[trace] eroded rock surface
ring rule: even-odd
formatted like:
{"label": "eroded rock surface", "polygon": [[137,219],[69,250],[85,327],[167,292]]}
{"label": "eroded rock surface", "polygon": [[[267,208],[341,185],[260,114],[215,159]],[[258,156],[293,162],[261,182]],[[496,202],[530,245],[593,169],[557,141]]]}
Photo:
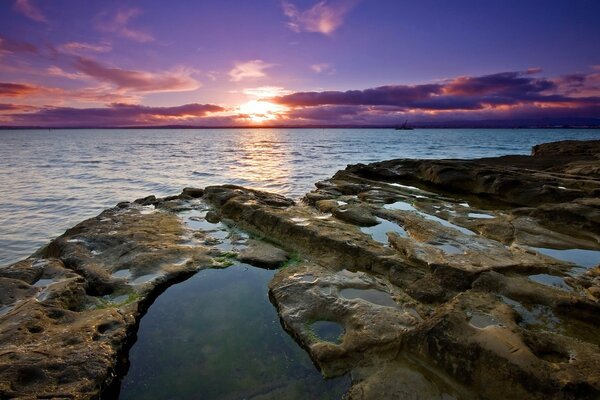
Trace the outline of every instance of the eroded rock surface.
{"label": "eroded rock surface", "polygon": [[[598,301],[600,252],[598,226],[600,181],[596,175],[600,143],[537,146],[534,155],[482,160],[398,160],[348,167],[307,195],[304,204],[271,203],[262,195],[239,188],[206,188],[206,194],[217,193],[222,201],[214,203],[222,216],[301,255],[302,263],[281,270],[270,284],[270,294],[285,327],[308,352],[326,376],[352,373],[353,385],[347,396],[352,399],[399,398],[597,398],[600,394],[600,305]],[[586,149],[582,157],[576,149]]]}
{"label": "eroded rock surface", "polygon": [[74,227],[29,258],[0,270],[0,398],[96,398],[113,383],[119,372],[119,359],[126,356],[128,342],[147,307],[163,289],[203,268],[226,266],[226,252],[219,248],[209,229],[194,230],[189,215],[206,213],[206,205],[197,199],[199,190],[186,189],[180,196],[159,200],[152,196],[130,203],[124,203]]}
{"label": "eroded rock surface", "polygon": [[95,398],[113,380],[118,358],[126,355],[126,344],[146,306],[165,287],[205,267],[226,267],[234,257],[267,268],[282,267],[271,282],[269,293],[285,327],[327,377],[351,373],[352,383],[347,399],[479,398],[592,399],[600,397],[600,160],[600,142],[553,142],[535,147],[532,156],[515,156],[476,160],[395,160],[367,165],[352,165],[321,183],[299,203],[275,194],[228,185],[200,189],[186,188],[181,195],[158,200],[152,196],[118,206],[73,228],[31,258],[0,270],[0,396]]}

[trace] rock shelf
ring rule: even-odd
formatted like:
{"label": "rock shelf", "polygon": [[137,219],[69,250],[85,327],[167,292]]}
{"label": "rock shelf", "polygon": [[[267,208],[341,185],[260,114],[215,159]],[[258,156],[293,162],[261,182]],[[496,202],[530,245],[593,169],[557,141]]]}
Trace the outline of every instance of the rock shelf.
{"label": "rock shelf", "polygon": [[[205,268],[225,268],[233,257],[264,268],[279,268],[269,286],[269,294],[285,329],[308,353],[326,378],[351,374],[352,382],[347,399],[413,398],[472,398],[591,399],[600,397],[600,142],[554,142],[534,147],[532,155],[473,160],[392,160],[366,165],[352,165],[320,183],[298,203],[278,195],[230,185],[184,190],[181,195],[158,200],[152,196],[129,203],[122,203],[71,229],[29,258],[0,270],[0,398],[97,398],[118,383],[130,341],[145,310],[165,288]],[[237,233],[240,247],[226,248],[221,240]]]}

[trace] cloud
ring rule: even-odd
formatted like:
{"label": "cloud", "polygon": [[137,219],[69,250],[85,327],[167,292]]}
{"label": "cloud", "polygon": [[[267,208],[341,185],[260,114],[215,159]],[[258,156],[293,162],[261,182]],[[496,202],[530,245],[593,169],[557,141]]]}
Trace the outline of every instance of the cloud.
{"label": "cloud", "polygon": [[132,102],[139,101],[139,96],[117,91],[112,86],[104,84],[94,87],[87,87],[79,89],[66,89],[58,87],[42,86],[29,83],[8,83],[0,82],[0,99],[13,98],[22,98],[27,101],[28,105],[39,104],[49,104],[59,105],[65,103],[76,104],[105,104],[115,102]]}
{"label": "cloud", "polygon": [[352,90],[343,92],[337,91],[311,92],[299,92],[273,99],[274,101],[291,106],[341,105],[386,105],[405,106],[414,101],[428,99],[433,95],[439,93],[441,89],[440,85],[434,84],[428,84],[426,85],[408,86],[404,85],[386,86],[363,90]]}
{"label": "cloud", "polygon": [[449,120],[493,118],[506,119],[512,117],[526,118],[583,117],[598,118],[600,114],[600,76],[597,72],[567,75],[554,78],[540,78],[533,75],[540,72],[535,70],[508,72],[473,77],[463,76],[434,83],[417,85],[391,85],[361,90],[310,92],[299,92],[276,97],[269,100],[292,108],[287,114],[291,121],[295,119],[307,123],[395,124],[400,117],[432,122],[444,118]]}
{"label": "cloud", "polygon": [[32,85],[27,84],[15,83],[6,83],[0,82],[0,97],[18,97],[31,95],[40,92],[40,88]]}
{"label": "cloud", "polygon": [[73,80],[84,80],[91,78],[89,76],[81,73],[74,73],[68,72],[61,68],[57,66],[50,66],[45,71],[47,75],[65,78]]}
{"label": "cloud", "polygon": [[[0,83],[0,101],[5,103],[1,109],[0,123],[20,125],[77,126],[106,126],[192,124],[211,126],[244,124],[261,114],[261,106],[267,107],[264,115],[271,113],[272,104],[262,104],[260,100],[285,106],[270,123],[297,125],[325,124],[336,125],[392,125],[407,119],[412,123],[441,124],[491,120],[502,121],[507,126],[517,120],[548,120],[580,118],[591,120],[600,116],[600,72],[593,70],[588,73],[577,73],[547,78],[538,76],[539,72],[523,71],[506,72],[480,76],[464,76],[416,85],[390,85],[360,90],[291,93],[278,86],[261,86],[240,90],[253,100],[245,104],[248,110],[210,105],[194,104],[175,107],[148,107],[130,103],[138,103],[142,94],[154,91],[170,90],[181,85],[178,74],[159,72],[129,71],[105,66],[93,61],[83,65],[74,74],[73,79],[79,79],[79,74],[101,82],[98,86],[75,90],[40,86],[28,82]],[[55,67],[51,73],[66,77],[73,73]],[[34,108],[27,110],[10,108],[21,101]],[[120,102],[104,108],[96,105],[116,102]],[[93,104],[93,108],[81,109],[82,104]],[[70,107],[56,107],[66,103]]]}
{"label": "cloud", "polygon": [[16,12],[20,13],[28,18],[37,22],[48,22],[46,17],[41,11],[34,3],[33,0],[16,0],[13,6],[13,8]]}
{"label": "cloud", "polygon": [[289,20],[287,24],[290,29],[298,33],[303,31],[320,33],[326,35],[330,35],[344,23],[345,16],[358,4],[358,0],[339,0],[334,2],[320,1],[307,10],[301,11],[292,3],[286,0],[283,0],[282,5],[284,14]]}
{"label": "cloud", "polygon": [[415,85],[391,85],[362,90],[311,92],[300,92],[278,97],[272,100],[289,106],[301,107],[327,105],[353,105],[394,106],[402,109],[425,110],[476,110],[491,107],[510,106],[526,103],[532,103],[549,105],[556,104],[596,104],[600,98],[596,96],[584,97],[571,97],[556,93],[559,87],[556,82],[548,79],[532,77],[530,72],[521,72],[517,71],[474,77],[459,77],[438,83]]}
{"label": "cloud", "polygon": [[326,74],[331,75],[335,73],[335,69],[331,64],[327,63],[317,63],[319,64],[314,64],[310,66],[310,69],[314,72],[318,74],[322,74],[322,73]]}
{"label": "cloud", "polygon": [[8,112],[21,111],[33,110],[36,108],[31,106],[16,104],[0,103],[0,113]]}
{"label": "cloud", "polygon": [[162,124],[179,124],[193,122],[209,114],[224,111],[223,107],[211,104],[200,104],[194,103],[171,107],[151,107],[140,105],[121,104],[117,103],[108,107],[96,108],[49,107],[33,112],[8,115],[12,123],[18,125],[51,126],[138,126]]}
{"label": "cloud", "polygon": [[74,54],[79,55],[83,53],[106,53],[112,51],[112,46],[106,43],[102,43],[96,44],[81,42],[69,42],[58,46],[58,50],[64,53],[70,54]]}
{"label": "cloud", "polygon": [[260,87],[250,88],[243,89],[243,93],[248,96],[259,98],[267,98],[286,95],[291,93],[291,91],[281,87],[269,86],[264,86]]}
{"label": "cloud", "polygon": [[141,43],[153,42],[155,39],[151,34],[143,30],[133,28],[129,26],[130,20],[142,13],[141,9],[135,8],[119,9],[115,14],[111,15],[101,14],[96,25],[97,29],[103,32],[113,33],[130,40]]}
{"label": "cloud", "polygon": [[105,65],[94,60],[82,57],[77,57],[74,66],[77,71],[103,82],[107,82],[115,85],[120,89],[129,90],[137,92],[165,92],[188,91],[194,90],[200,88],[200,82],[191,77],[193,70],[185,68],[179,68],[175,70],[155,73],[151,72],[122,69]]}
{"label": "cloud", "polygon": [[600,72],[589,73],[591,74],[578,73],[570,74],[551,79],[557,88],[553,91],[558,94],[574,97],[579,97],[600,96]]}
{"label": "cloud", "polygon": [[501,73],[477,77],[459,77],[452,80],[444,86],[444,93],[458,95],[472,95],[481,96],[485,95],[504,96],[518,96],[527,93],[539,93],[554,88],[554,84],[550,81],[545,79],[538,79],[530,77],[531,71],[528,70],[523,72],[511,72]]}
{"label": "cloud", "polygon": [[19,41],[11,39],[4,37],[0,37],[0,53],[28,53],[37,54],[38,50],[36,46],[27,42]]}
{"label": "cloud", "polygon": [[229,71],[230,80],[236,82],[247,79],[252,79],[261,78],[266,76],[265,70],[274,66],[274,64],[270,64],[266,63],[262,60],[256,59],[258,60],[254,60],[243,62],[237,62],[232,70]]}

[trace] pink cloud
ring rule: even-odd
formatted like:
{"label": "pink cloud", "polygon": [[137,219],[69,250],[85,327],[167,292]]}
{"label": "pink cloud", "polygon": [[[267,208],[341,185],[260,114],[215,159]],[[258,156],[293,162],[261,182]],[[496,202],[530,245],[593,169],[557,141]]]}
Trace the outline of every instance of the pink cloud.
{"label": "pink cloud", "polygon": [[36,108],[31,106],[16,104],[0,103],[0,113],[8,112],[21,111],[26,111],[33,110]]}
{"label": "pink cloud", "polygon": [[103,82],[107,82],[115,85],[120,89],[129,90],[137,92],[166,92],[189,91],[197,89],[201,86],[199,82],[191,77],[192,70],[184,68],[179,68],[171,71],[157,72],[158,73],[123,69],[107,66],[96,61],[82,57],[78,57],[74,65],[75,69],[84,74]]}
{"label": "pink cloud", "polygon": [[39,109],[35,112],[12,114],[8,114],[11,123],[17,125],[52,126],[136,126],[196,123],[206,116],[215,113],[223,111],[223,107],[211,104],[200,104],[194,103],[171,107],[150,107],[141,105],[123,104],[116,103],[108,107],[96,108],[48,107]]}
{"label": "pink cloud", "polygon": [[471,77],[464,76],[435,83],[418,85],[392,85],[360,90],[312,92],[298,92],[269,99],[274,102],[285,105],[291,108],[287,115],[292,120],[304,123],[392,124],[397,122],[399,117],[428,122],[473,119],[508,119],[512,117],[525,118],[598,118],[600,114],[600,74],[595,72],[587,74],[574,74],[553,78],[540,78],[533,76],[539,70],[528,70]]}
{"label": "pink cloud", "polygon": [[270,64],[258,59],[244,62],[237,62],[232,70],[229,71],[230,80],[236,82],[248,79],[253,79],[262,78],[267,76],[265,70],[274,66],[274,64]]}
{"label": "pink cloud", "polygon": [[317,63],[319,64],[314,64],[310,66],[310,69],[314,72],[318,74],[326,74],[331,75],[335,73],[335,69],[331,64],[327,63]]}
{"label": "pink cloud", "polygon": [[556,87],[553,93],[574,97],[589,97],[591,96],[600,97],[600,71],[587,74],[583,73],[578,73],[565,75],[554,78],[552,80]]}
{"label": "pink cloud", "polygon": [[62,44],[57,49],[63,53],[74,54],[78,55],[84,53],[106,53],[112,51],[112,46],[106,43],[101,43],[97,44],[81,42],[70,42]]}
{"label": "pink cloud", "polygon": [[14,10],[22,14],[28,18],[37,22],[49,22],[45,16],[38,7],[34,4],[33,0],[16,0],[13,7]]}
{"label": "pink cloud", "polygon": [[40,92],[40,88],[32,85],[19,83],[4,83],[0,82],[0,97],[18,97],[31,95]]}
{"label": "pink cloud", "polygon": [[[241,91],[247,96],[259,98],[268,97],[267,101],[287,106],[266,122],[273,124],[304,125],[392,125],[407,119],[413,123],[460,125],[461,121],[501,121],[500,126],[509,126],[517,120],[533,120],[556,121],[559,117],[566,121],[600,121],[600,74],[595,71],[585,74],[578,73],[550,78],[539,77],[529,71],[516,71],[480,76],[463,76],[427,84],[413,85],[391,85],[359,90],[288,93],[285,89],[274,86],[252,87]],[[131,103],[140,101],[141,94],[154,91],[171,90],[181,84],[177,79],[172,80],[163,73],[152,73],[111,68],[90,60],[75,73],[101,81],[98,87],[88,87],[78,90],[38,86],[32,83],[0,83],[0,101],[5,103],[0,109],[2,124],[58,126],[103,126],[192,124],[205,126],[240,125],[251,123],[260,111],[259,107],[225,109],[221,106],[192,104],[175,107],[149,107]],[[27,109],[16,109],[15,98],[33,108]],[[61,74],[72,74],[57,67],[52,73]],[[110,104],[119,101],[108,107],[98,107],[97,104]],[[93,104],[92,108],[75,108],[84,105]],[[67,103],[70,107],[56,107]]]}
{"label": "pink cloud", "polygon": [[107,17],[103,14],[96,24],[97,29],[104,32],[114,33],[120,36],[136,42],[143,43],[151,42],[155,40],[151,34],[143,30],[133,28],[129,26],[130,20],[139,15],[142,11],[137,8],[130,8],[126,9],[120,9],[113,15]]}
{"label": "pink cloud", "polygon": [[83,80],[90,79],[90,77],[84,74],[80,73],[74,73],[68,72],[61,68],[57,66],[50,66],[45,71],[47,75],[65,78],[72,80]]}
{"label": "pink cloud", "polygon": [[261,86],[263,87],[245,88],[242,92],[246,95],[251,97],[262,98],[267,98],[277,96],[281,96],[292,93],[291,91],[286,89],[282,87],[272,86]]}
{"label": "pink cloud", "polygon": [[289,28],[298,33],[303,31],[320,33],[326,35],[330,35],[344,23],[345,16],[358,4],[358,0],[339,0],[335,2],[319,1],[312,7],[304,11],[300,11],[294,4],[286,0],[282,2],[284,14],[289,19],[288,24]]}
{"label": "pink cloud", "polygon": [[29,105],[41,105],[50,103],[56,105],[67,103],[72,104],[104,104],[111,103],[116,101],[129,103],[139,101],[139,97],[137,96],[115,91],[114,87],[107,85],[102,85],[95,87],[89,87],[78,89],[66,89],[58,87],[43,86],[27,83],[10,83],[0,82],[0,99],[15,98],[22,98],[26,100]]}
{"label": "pink cloud", "polygon": [[25,42],[15,40],[4,37],[0,37],[0,53],[30,53],[34,54],[38,53],[37,47],[32,44]]}

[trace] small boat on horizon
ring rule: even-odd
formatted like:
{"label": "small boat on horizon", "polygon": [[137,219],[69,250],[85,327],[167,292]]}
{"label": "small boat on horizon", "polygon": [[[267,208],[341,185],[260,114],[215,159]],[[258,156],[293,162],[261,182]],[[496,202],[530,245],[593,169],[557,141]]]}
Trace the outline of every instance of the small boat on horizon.
{"label": "small boat on horizon", "polygon": [[396,130],[413,130],[414,128],[407,125],[408,121],[409,120],[405,120],[404,124],[401,125],[394,128]]}

